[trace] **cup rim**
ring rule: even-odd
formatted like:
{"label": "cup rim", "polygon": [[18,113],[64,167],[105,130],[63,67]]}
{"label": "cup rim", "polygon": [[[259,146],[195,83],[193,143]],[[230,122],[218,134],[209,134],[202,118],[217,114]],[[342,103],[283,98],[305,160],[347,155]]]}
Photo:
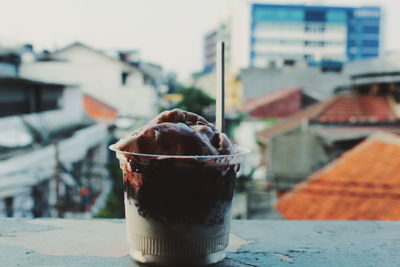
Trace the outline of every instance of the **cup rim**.
{"label": "cup rim", "polygon": [[109,149],[113,151],[118,153],[119,152],[125,154],[133,155],[142,157],[155,158],[165,158],[186,159],[217,159],[222,158],[239,157],[244,156],[250,153],[252,151],[249,149],[241,146],[235,145],[234,146],[234,150],[237,152],[233,154],[219,155],[170,155],[150,154],[140,153],[123,151],[116,148],[116,144],[109,145]]}

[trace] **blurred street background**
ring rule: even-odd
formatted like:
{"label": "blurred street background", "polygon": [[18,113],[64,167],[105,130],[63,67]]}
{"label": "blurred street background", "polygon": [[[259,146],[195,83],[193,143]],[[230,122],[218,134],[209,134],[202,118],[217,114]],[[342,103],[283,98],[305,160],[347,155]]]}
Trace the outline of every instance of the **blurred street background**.
{"label": "blurred street background", "polygon": [[400,1],[260,1],[242,0],[100,1],[0,0],[1,10],[0,25],[0,217],[124,218],[122,175],[114,153],[107,148],[110,144],[146,123],[161,111],[176,107],[197,113],[213,122],[215,114],[215,86],[216,42],[225,41],[226,97],[226,133],[235,143],[252,149],[239,172],[232,218],[241,219],[353,220],[400,220],[400,38],[398,34]]}

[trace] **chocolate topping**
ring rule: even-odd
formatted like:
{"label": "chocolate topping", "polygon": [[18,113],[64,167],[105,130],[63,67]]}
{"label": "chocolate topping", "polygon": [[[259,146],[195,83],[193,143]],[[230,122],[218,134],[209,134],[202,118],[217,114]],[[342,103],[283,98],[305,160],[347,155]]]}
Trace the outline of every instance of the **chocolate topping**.
{"label": "chocolate topping", "polygon": [[117,150],[146,154],[173,155],[224,155],[233,153],[233,146],[225,134],[217,131],[215,126],[202,117],[196,114],[178,109],[163,112],[143,127],[133,132],[125,138],[120,140],[116,145]]}

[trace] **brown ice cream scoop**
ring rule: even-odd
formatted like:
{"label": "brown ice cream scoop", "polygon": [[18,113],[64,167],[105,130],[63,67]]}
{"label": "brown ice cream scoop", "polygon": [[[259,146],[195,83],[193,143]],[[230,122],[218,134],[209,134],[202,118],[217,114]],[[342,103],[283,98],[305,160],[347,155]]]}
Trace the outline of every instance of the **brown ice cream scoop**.
{"label": "brown ice cream scoop", "polygon": [[224,133],[218,132],[213,124],[208,122],[205,118],[194,113],[188,112],[178,109],[162,112],[146,125],[138,129],[119,141],[116,145],[116,149],[123,151],[130,152],[147,154],[170,155],[224,155],[233,153],[233,145]]}

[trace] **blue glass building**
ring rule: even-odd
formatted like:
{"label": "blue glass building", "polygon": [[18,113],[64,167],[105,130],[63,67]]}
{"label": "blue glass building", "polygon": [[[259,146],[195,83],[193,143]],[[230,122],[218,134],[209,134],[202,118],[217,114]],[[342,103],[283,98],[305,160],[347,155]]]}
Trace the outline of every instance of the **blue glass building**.
{"label": "blue glass building", "polygon": [[326,60],[349,61],[375,57],[379,56],[381,43],[380,39],[381,35],[381,11],[379,7],[347,7],[325,6],[293,5],[259,4],[252,4],[250,10],[250,66],[256,66],[263,62],[273,61],[278,58],[289,61],[293,60],[304,59],[313,64]]}

